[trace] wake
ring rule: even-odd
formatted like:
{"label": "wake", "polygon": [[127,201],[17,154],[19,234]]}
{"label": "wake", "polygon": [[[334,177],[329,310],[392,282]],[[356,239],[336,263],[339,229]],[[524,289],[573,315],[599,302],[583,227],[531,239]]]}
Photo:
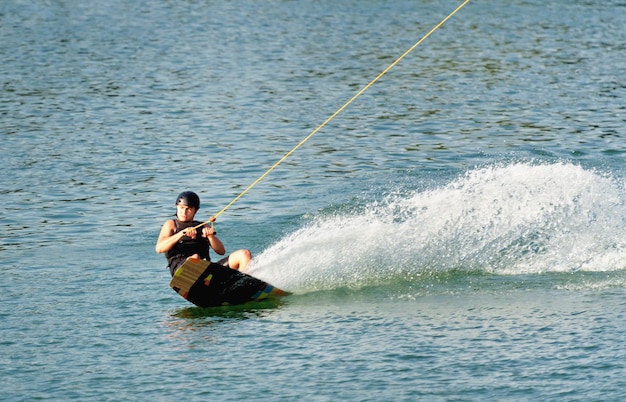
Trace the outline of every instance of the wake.
{"label": "wake", "polygon": [[625,189],[623,181],[568,163],[533,164],[527,162],[476,169],[441,187],[388,198],[367,206],[358,212],[318,216],[306,226],[286,236],[256,257],[250,273],[279,287],[294,292],[364,286],[397,279],[409,279],[422,274],[461,271],[508,275],[557,272],[621,270],[626,267],[626,232]]}

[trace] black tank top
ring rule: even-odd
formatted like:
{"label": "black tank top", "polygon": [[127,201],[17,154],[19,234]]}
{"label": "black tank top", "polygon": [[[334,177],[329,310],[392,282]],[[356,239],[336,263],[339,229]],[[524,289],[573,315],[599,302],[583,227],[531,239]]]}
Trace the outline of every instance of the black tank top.
{"label": "black tank top", "polygon": [[[198,254],[202,259],[210,260],[209,255],[210,246],[206,238],[202,236],[202,227],[195,230],[197,232],[195,240],[187,236],[183,236],[179,242],[174,245],[174,247],[165,253],[169,266],[172,267],[172,262],[177,262],[181,259],[185,259],[194,254]],[[201,223],[197,221],[187,222],[181,222],[176,219],[174,221],[177,233],[187,228],[199,225]]]}

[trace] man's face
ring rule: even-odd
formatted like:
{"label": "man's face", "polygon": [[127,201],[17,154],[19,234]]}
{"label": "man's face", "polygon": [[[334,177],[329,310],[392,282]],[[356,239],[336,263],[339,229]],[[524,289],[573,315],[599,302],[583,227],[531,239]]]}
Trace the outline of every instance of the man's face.
{"label": "man's face", "polygon": [[183,222],[187,222],[192,221],[198,209],[194,207],[191,207],[179,204],[178,206],[177,204],[177,217],[179,221]]}

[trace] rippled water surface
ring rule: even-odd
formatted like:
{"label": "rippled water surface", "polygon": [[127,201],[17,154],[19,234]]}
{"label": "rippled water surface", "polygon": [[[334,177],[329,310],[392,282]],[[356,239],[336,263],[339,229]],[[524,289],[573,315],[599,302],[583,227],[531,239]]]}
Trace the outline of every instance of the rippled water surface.
{"label": "rippled water surface", "polygon": [[0,385],[7,400],[395,400],[620,400],[625,386],[626,194],[625,145],[626,3],[619,1],[472,1],[217,219],[217,228],[228,249],[249,248],[255,256],[251,274],[294,293],[284,299],[245,306],[197,309],[169,289],[164,257],[153,252],[160,225],[173,214],[173,201],[180,191],[192,189],[202,197],[201,221],[218,212],[461,3],[449,1],[251,1],[231,2],[142,0],[29,2],[12,0],[0,2],[0,132],[2,147],[0,260],[5,272],[0,283]]}

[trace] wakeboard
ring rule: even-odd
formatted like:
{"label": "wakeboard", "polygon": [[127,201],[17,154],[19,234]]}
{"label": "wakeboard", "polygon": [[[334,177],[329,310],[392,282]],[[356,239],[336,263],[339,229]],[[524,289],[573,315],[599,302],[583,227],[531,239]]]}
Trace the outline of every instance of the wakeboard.
{"label": "wakeboard", "polygon": [[214,263],[205,260],[195,259],[189,259],[178,268],[172,278],[170,285],[177,293],[190,302],[200,307],[210,307],[230,305],[237,305],[269,298],[276,298],[290,294],[289,293],[242,272]]}

